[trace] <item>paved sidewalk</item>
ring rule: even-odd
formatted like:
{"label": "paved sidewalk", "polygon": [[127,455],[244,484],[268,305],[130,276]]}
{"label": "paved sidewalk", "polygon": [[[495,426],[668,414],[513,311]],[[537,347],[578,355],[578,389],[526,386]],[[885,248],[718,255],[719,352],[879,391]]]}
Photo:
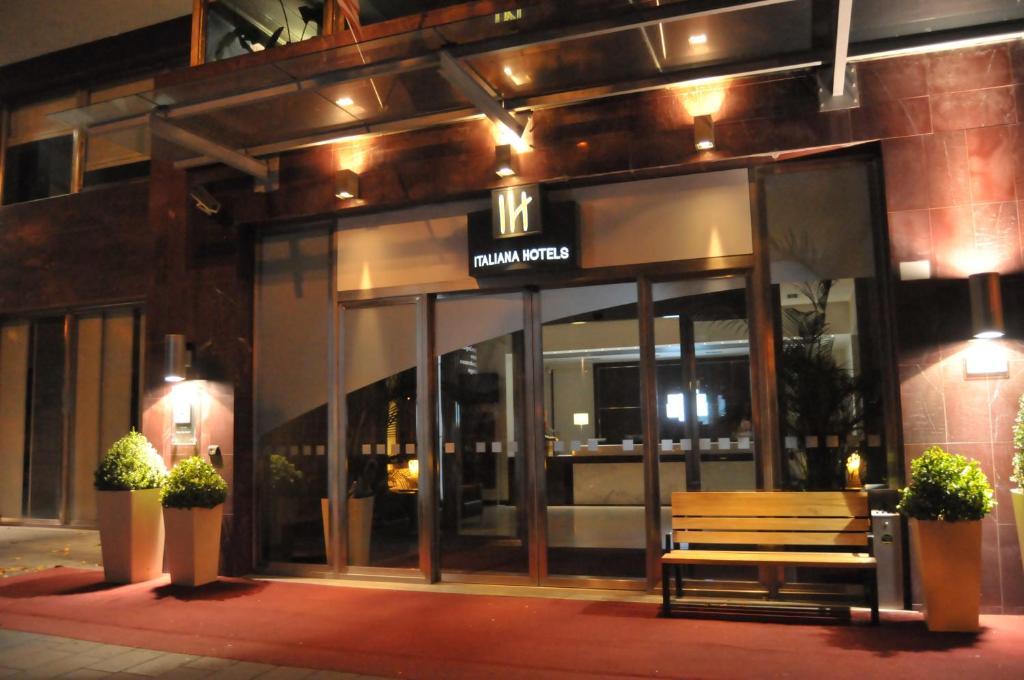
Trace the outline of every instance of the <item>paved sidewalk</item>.
{"label": "paved sidewalk", "polygon": [[210,678],[220,680],[247,680],[253,678],[264,680],[382,680],[373,677],[332,671],[281,666],[172,653],[7,630],[0,630],[0,679],[26,679],[61,678],[83,680],[110,678],[161,678],[169,680],[192,680]]}
{"label": "paved sidewalk", "polygon": [[93,530],[20,526],[0,526],[0,578],[11,577],[34,571],[39,571],[57,566],[72,567],[81,569],[100,568],[101,554],[98,531]]}

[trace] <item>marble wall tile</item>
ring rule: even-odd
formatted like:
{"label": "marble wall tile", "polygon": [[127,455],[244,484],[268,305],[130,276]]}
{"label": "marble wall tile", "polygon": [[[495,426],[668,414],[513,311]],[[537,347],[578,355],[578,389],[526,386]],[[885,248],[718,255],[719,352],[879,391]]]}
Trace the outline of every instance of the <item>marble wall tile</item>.
{"label": "marble wall tile", "polygon": [[890,246],[893,258],[896,262],[920,260],[932,260],[933,256],[929,210],[904,210],[889,213]]}
{"label": "marble wall tile", "polygon": [[963,205],[970,203],[970,181],[966,137],[964,132],[960,130],[925,136],[923,140],[926,162],[926,175],[929,192],[929,206],[934,208]]}
{"label": "marble wall tile", "polygon": [[[963,380],[963,359],[955,358],[944,361],[946,368],[944,377],[943,390],[948,434],[947,439],[951,444],[972,443],[983,443],[988,447],[991,434],[988,387],[985,380]],[[986,449],[987,456],[991,467],[991,451]]]}
{"label": "marble wall tile", "polygon": [[929,97],[924,96],[862,105],[850,111],[854,139],[860,140],[902,137],[930,133],[932,129],[931,113],[929,103]]}
{"label": "marble wall tile", "polygon": [[1017,201],[999,203],[976,204],[972,206],[975,248],[976,255],[973,273],[980,271],[997,271],[1004,274],[1021,270],[1021,240],[1018,222]]}
{"label": "marble wall tile", "polygon": [[866,105],[928,95],[928,83],[929,61],[927,55],[911,55],[904,57],[864,62],[858,65],[858,80],[861,102]]}
{"label": "marble wall tile", "polygon": [[986,126],[1011,124],[1017,121],[1015,94],[1013,86],[1006,86],[984,89],[976,89],[931,95],[931,119],[934,131],[957,130]]}
{"label": "marble wall tile", "polygon": [[1015,125],[971,129],[966,131],[966,138],[972,202],[1010,201],[1015,200],[1015,169],[1017,158],[1017,129]]}
{"label": "marble wall tile", "polygon": [[930,218],[932,234],[932,243],[936,264],[936,268],[932,275],[947,278],[963,278],[970,274],[985,269],[976,269],[974,263],[977,257],[974,241],[972,207],[966,204],[953,207],[930,210]]}
{"label": "marble wall tile", "polygon": [[998,525],[998,536],[1000,555],[1001,578],[1003,591],[1003,614],[1024,614],[1024,567],[1022,563],[1015,523],[1012,519],[1009,523],[1003,522]]}
{"label": "marble wall tile", "polygon": [[999,532],[997,522],[990,516],[982,520],[982,538],[981,603],[984,612],[1001,613],[1003,604],[1002,575],[1000,560],[1001,552],[999,542]]}
{"label": "marble wall tile", "polygon": [[930,207],[929,163],[925,151],[925,137],[917,136],[884,140],[882,144],[887,206],[890,211],[899,211],[912,210]]}
{"label": "marble wall tile", "polygon": [[1005,85],[1014,82],[1009,49],[1005,44],[995,45],[931,53],[927,55],[928,69],[928,92],[933,93],[944,93]]}
{"label": "marble wall tile", "polygon": [[904,443],[908,445],[918,444],[923,445],[947,440],[944,387],[942,377],[941,365],[937,362],[930,364],[901,364],[899,368],[900,380]]}

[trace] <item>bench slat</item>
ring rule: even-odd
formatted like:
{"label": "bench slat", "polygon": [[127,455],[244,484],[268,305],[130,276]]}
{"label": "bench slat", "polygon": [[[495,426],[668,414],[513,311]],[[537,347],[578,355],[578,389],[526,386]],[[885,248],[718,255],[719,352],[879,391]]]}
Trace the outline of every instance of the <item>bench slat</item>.
{"label": "bench slat", "polygon": [[680,543],[756,545],[823,545],[846,546],[868,546],[868,539],[865,532],[799,532],[777,531],[700,531],[674,530],[673,540]]}
{"label": "bench slat", "polygon": [[768,551],[687,550],[674,550],[663,555],[662,561],[669,564],[715,564],[722,565],[745,564],[785,564],[794,566],[868,569],[876,567],[877,563],[874,557],[865,554],[849,553],[786,552]]}
{"label": "bench slat", "polygon": [[755,491],[751,492],[673,492],[672,497],[672,515],[725,516],[747,517],[756,516],[823,517],[869,517],[866,492],[785,492]]}
{"label": "bench slat", "polygon": [[814,518],[776,517],[715,517],[677,516],[672,519],[672,529],[754,530],[795,531],[816,531],[835,532],[854,531],[867,532],[870,527],[870,520],[863,518],[848,518],[836,517]]}

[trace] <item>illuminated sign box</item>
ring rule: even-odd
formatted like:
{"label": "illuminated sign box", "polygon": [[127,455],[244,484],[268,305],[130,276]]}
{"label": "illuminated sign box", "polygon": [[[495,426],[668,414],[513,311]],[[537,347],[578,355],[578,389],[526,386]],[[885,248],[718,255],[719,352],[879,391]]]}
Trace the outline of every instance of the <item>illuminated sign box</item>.
{"label": "illuminated sign box", "polygon": [[537,184],[496,190],[492,194],[492,210],[468,214],[469,272],[472,277],[484,277],[507,274],[538,272],[569,271],[579,268],[578,208],[574,202],[546,202]]}

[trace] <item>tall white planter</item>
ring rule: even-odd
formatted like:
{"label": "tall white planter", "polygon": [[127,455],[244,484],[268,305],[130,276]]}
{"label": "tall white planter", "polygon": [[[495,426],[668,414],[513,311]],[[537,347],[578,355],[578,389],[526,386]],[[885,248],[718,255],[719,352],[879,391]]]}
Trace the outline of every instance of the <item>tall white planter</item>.
{"label": "tall white planter", "polygon": [[167,562],[172,584],[196,587],[217,580],[220,552],[220,541],[223,512],[223,503],[211,508],[164,508],[164,516],[167,538]]}
{"label": "tall white planter", "polygon": [[161,575],[164,549],[164,528],[159,489],[125,491],[97,491],[98,520],[105,580],[112,583],[134,583],[152,579]]}
{"label": "tall white planter", "polygon": [[1022,565],[1024,565],[1024,489],[1018,488],[1010,490],[1012,504],[1014,511],[1019,548],[1020,556],[1021,554]]}

